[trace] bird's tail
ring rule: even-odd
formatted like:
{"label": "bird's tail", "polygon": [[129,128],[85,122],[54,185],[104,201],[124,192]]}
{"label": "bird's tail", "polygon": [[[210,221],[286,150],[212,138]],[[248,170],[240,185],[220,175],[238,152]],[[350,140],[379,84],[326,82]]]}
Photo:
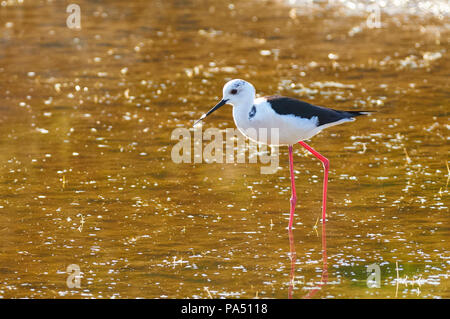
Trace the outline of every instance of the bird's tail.
{"label": "bird's tail", "polygon": [[350,117],[354,117],[362,115],[369,115],[374,112],[376,111],[344,111],[344,113],[346,113],[350,115]]}

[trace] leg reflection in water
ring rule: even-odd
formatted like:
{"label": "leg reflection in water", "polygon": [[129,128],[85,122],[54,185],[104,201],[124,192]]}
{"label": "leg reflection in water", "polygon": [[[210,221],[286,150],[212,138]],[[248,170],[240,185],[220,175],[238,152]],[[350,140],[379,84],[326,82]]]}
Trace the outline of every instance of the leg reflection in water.
{"label": "leg reflection in water", "polygon": [[293,288],[294,284],[295,274],[295,270],[296,256],[294,239],[292,229],[288,229],[289,236],[290,250],[291,267],[290,276],[290,281],[288,295],[288,299],[292,299]]}
{"label": "leg reflection in water", "polygon": [[[326,220],[322,219],[322,263],[323,261],[321,281],[317,288],[312,289],[307,295],[302,298],[308,299],[311,298],[327,283],[328,279],[327,257],[326,242],[326,236],[325,221]],[[290,247],[291,270],[290,271],[290,283],[288,293],[288,297],[290,300],[293,296],[293,291],[295,276],[295,271],[296,255],[294,238],[293,233],[291,228],[288,231]]]}

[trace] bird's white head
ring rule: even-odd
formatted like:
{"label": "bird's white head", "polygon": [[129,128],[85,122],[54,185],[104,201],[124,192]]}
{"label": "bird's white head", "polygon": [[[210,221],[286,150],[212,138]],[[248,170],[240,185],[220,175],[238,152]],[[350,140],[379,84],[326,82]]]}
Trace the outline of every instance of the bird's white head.
{"label": "bird's white head", "polygon": [[223,99],[228,104],[235,106],[243,105],[249,103],[253,103],[255,96],[255,90],[254,86],[250,83],[244,80],[240,79],[233,79],[225,84],[223,88]]}
{"label": "bird's white head", "polygon": [[225,84],[223,88],[223,96],[222,100],[206,113],[201,116],[201,118],[194,123],[194,126],[213,112],[222,106],[226,104],[230,104],[236,107],[253,104],[256,92],[254,86],[250,83],[244,80],[240,79],[233,79]]}

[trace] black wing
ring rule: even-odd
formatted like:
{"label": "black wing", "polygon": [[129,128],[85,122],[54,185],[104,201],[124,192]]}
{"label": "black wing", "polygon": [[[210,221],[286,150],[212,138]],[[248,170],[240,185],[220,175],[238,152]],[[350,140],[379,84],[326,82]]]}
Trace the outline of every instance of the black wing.
{"label": "black wing", "polygon": [[280,96],[269,96],[265,98],[271,105],[275,112],[281,115],[289,115],[289,114],[300,117],[309,119],[315,116],[318,118],[318,126],[339,121],[346,118],[351,118],[360,115],[365,114],[357,111],[340,111],[319,106],[316,106],[303,101],[292,98]]}

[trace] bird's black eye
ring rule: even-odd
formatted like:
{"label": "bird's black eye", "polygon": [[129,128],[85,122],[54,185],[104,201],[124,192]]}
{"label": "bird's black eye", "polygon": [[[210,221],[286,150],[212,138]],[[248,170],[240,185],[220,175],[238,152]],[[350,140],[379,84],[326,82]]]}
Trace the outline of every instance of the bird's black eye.
{"label": "bird's black eye", "polygon": [[229,92],[234,95],[235,94],[237,93],[237,89],[233,89]]}

